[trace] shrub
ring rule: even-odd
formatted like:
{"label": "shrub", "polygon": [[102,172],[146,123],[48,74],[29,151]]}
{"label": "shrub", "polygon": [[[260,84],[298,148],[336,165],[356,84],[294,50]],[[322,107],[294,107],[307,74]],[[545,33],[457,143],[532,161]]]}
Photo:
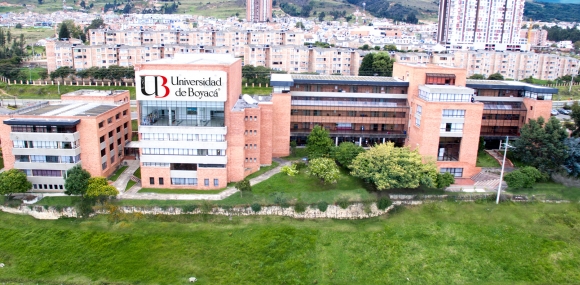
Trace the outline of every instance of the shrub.
{"label": "shrub", "polygon": [[195,211],[197,209],[197,205],[184,205],[186,206],[182,206],[181,208],[184,214],[185,213],[189,213]]}
{"label": "shrub", "polygon": [[319,201],[317,205],[318,209],[322,212],[325,212],[326,211],[328,207],[328,203],[324,201],[320,201],[320,203]]}
{"label": "shrub", "polygon": [[297,168],[295,169],[299,171],[306,168],[307,168],[307,167],[306,163],[300,161],[298,162],[294,162],[293,165],[294,166]]}
{"label": "shrub", "polygon": [[294,176],[298,174],[300,172],[296,169],[296,165],[294,164],[290,166],[283,166],[281,170],[281,172],[289,176]]}
{"label": "shrub", "polygon": [[449,187],[449,185],[453,184],[455,182],[454,177],[451,173],[445,172],[447,173],[439,173],[437,174],[436,183],[437,188],[441,189]]}
{"label": "shrub", "polygon": [[377,208],[381,210],[385,210],[387,208],[392,205],[392,202],[389,197],[385,196],[382,196],[377,202]]}
{"label": "shrub", "polygon": [[55,205],[57,206],[54,206],[55,211],[60,212],[64,209],[64,206],[60,205]]}
{"label": "shrub", "polygon": [[296,214],[297,213],[301,213],[305,212],[306,208],[306,204],[305,203],[301,201],[297,201],[294,206]]}
{"label": "shrub", "polygon": [[261,205],[257,203],[253,203],[251,206],[252,211],[257,212],[259,212],[261,209]]}
{"label": "shrub", "polygon": [[214,206],[211,202],[207,201],[203,201],[203,202],[201,206],[201,210],[202,212],[207,214],[207,213],[211,212]]}
{"label": "shrub", "polygon": [[348,208],[349,204],[350,204],[348,199],[346,198],[339,198],[336,202],[336,203],[340,208],[344,209]]}
{"label": "shrub", "polygon": [[504,176],[504,179],[510,188],[531,188],[535,182],[541,180],[545,179],[541,172],[535,168],[530,166],[529,166],[510,172]]}

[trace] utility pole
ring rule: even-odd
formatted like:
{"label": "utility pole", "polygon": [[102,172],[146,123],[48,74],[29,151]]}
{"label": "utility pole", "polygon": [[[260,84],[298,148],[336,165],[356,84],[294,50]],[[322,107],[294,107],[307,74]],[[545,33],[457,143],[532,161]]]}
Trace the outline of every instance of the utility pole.
{"label": "utility pole", "polygon": [[574,78],[574,74],[572,73],[571,81],[569,87],[569,92],[571,92],[571,90]]}

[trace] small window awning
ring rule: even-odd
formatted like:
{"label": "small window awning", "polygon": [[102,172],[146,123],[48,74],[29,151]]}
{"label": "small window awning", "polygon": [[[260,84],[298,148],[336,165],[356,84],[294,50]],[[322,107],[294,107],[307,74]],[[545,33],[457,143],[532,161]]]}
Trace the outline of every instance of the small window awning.
{"label": "small window awning", "polygon": [[432,77],[447,78],[455,78],[457,77],[453,74],[449,74],[435,73],[426,73],[427,78],[428,77]]}

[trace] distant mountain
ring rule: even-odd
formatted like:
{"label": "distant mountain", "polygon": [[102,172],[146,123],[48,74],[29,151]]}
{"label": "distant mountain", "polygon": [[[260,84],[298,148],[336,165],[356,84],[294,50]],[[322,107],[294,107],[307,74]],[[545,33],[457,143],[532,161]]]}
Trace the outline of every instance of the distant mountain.
{"label": "distant mountain", "polygon": [[[580,4],[551,3],[534,1],[536,2],[526,2],[524,9],[524,16],[535,21],[539,21],[550,22],[555,21],[576,22],[580,22]],[[541,0],[544,1],[565,1],[569,2],[573,0]]]}

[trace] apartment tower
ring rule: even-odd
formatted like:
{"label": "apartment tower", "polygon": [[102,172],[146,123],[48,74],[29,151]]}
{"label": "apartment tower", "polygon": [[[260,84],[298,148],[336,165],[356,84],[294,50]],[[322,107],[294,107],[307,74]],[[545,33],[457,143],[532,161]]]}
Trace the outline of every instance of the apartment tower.
{"label": "apartment tower", "polygon": [[247,0],[246,7],[246,18],[248,22],[268,22],[272,21],[272,0]]}
{"label": "apartment tower", "polygon": [[510,0],[506,1],[490,0],[441,0],[439,6],[439,14],[437,38],[438,42],[450,49],[464,49],[468,48],[492,50],[519,50],[520,30],[522,22],[525,0]]}

